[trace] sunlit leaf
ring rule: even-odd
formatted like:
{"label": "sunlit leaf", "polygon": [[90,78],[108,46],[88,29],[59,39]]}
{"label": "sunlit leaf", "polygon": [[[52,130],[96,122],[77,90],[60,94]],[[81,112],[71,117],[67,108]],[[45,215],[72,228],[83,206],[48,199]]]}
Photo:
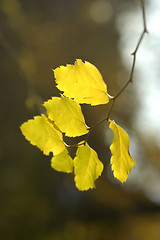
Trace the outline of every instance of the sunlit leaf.
{"label": "sunlit leaf", "polygon": [[114,136],[110,149],[112,154],[111,161],[112,168],[115,179],[116,178],[123,183],[124,182],[126,181],[134,165],[136,165],[135,161],[134,161],[130,155],[129,150],[129,138],[127,133],[119,126],[113,121],[110,121],[110,123],[109,127],[113,130]]}
{"label": "sunlit leaf", "polygon": [[57,155],[53,157],[52,156],[51,163],[51,167],[57,171],[69,173],[73,172],[73,160],[69,155],[67,150],[65,149],[64,151]]}
{"label": "sunlit leaf", "polygon": [[75,183],[77,188],[82,191],[90,189],[95,187],[94,183],[96,179],[100,176],[103,170],[103,166],[102,162],[98,159],[97,153],[91,148],[90,149],[89,145],[82,145],[78,147],[75,159],[74,160],[74,165],[75,179]]}
{"label": "sunlit leaf", "polygon": [[50,100],[49,100],[43,104],[47,110],[48,117],[55,122],[55,123],[59,128],[62,132],[64,132],[66,136],[70,137],[74,137],[86,134],[88,131],[85,122],[84,117],[82,113],[81,108],[79,104],[75,102],[71,99],[61,96],[61,98],[57,97],[54,97]]}
{"label": "sunlit leaf", "polygon": [[50,151],[51,152],[55,155],[56,155],[62,152],[65,148],[62,137],[62,134],[55,125],[48,121],[48,120],[43,114],[42,116],[38,116],[34,117],[34,119],[29,120],[21,125],[20,129],[27,140],[30,141],[31,144],[37,146],[45,155],[49,155]]}
{"label": "sunlit leaf", "polygon": [[59,67],[54,70],[55,80],[57,84],[57,88],[61,91],[63,91],[65,96],[72,98],[77,102],[80,103],[84,103],[94,105],[104,104],[108,103],[109,99],[107,93],[107,87],[100,73],[96,67],[87,61],[83,62],[79,59],[77,59],[74,65],[70,65],[62,66]]}

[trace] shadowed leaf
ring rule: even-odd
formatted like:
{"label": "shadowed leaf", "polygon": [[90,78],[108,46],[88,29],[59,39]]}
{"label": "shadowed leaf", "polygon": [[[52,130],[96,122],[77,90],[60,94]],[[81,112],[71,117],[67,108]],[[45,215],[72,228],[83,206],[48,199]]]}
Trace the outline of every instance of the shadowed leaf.
{"label": "shadowed leaf", "polygon": [[75,179],[75,183],[77,188],[82,191],[90,189],[95,187],[94,183],[96,179],[100,176],[103,170],[103,166],[102,162],[98,159],[97,153],[91,148],[90,149],[89,145],[82,145],[78,147],[75,159],[74,160],[74,165]]}
{"label": "shadowed leaf", "polygon": [[64,151],[57,155],[53,157],[52,156],[51,163],[51,167],[57,171],[69,173],[73,172],[73,160],[69,155],[67,150],[65,149]]}
{"label": "shadowed leaf", "polygon": [[61,98],[57,97],[54,97],[50,100],[44,103],[44,105],[47,110],[48,117],[53,121],[54,121],[61,131],[65,133],[66,136],[71,137],[81,136],[82,135],[87,134],[88,131],[86,126],[85,121],[80,105],[72,100],[65,97],[61,96]]}
{"label": "shadowed leaf", "polygon": [[30,141],[31,144],[37,146],[45,155],[49,155],[50,151],[51,152],[55,155],[56,155],[62,152],[65,148],[62,137],[62,133],[50,122],[48,120],[44,115],[40,115],[42,116],[38,116],[34,117],[34,119],[29,120],[21,125],[20,129],[27,140]]}

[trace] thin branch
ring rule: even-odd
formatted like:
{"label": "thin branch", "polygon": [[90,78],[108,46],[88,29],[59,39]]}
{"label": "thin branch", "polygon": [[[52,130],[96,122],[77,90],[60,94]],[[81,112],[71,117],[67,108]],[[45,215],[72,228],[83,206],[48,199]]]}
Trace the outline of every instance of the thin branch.
{"label": "thin branch", "polygon": [[115,100],[111,102],[111,106],[109,111],[107,117],[102,120],[91,126],[89,130],[91,130],[96,127],[100,124],[106,121],[109,121],[109,118],[112,111]]}
{"label": "thin branch", "polygon": [[133,76],[135,68],[136,59],[136,55],[142,41],[144,37],[145,33],[148,33],[146,25],[146,21],[145,10],[144,0],[140,0],[141,4],[142,11],[143,23],[143,30],[140,36],[135,49],[133,53],[132,52],[133,60],[132,65],[128,81],[127,81],[118,93],[112,98],[111,97],[112,103],[112,104],[109,111],[108,115],[105,119],[100,121],[91,127],[92,128],[93,128],[106,120],[108,121],[110,116],[113,109],[113,106],[115,101],[122,93],[127,87],[128,85],[130,85],[128,84],[133,82]]}
{"label": "thin branch", "polygon": [[144,28],[148,34],[147,28],[146,21],[145,7],[144,0],[141,0],[141,4],[143,16],[143,20]]}
{"label": "thin branch", "polygon": [[115,96],[110,98],[111,102],[111,106],[108,113],[107,117],[106,117],[102,120],[98,122],[90,127],[88,127],[89,132],[87,134],[85,139],[83,143],[68,146],[66,145],[68,147],[73,147],[81,145],[86,144],[87,141],[92,130],[100,124],[104,122],[105,121],[109,121],[110,116],[112,112],[114,104],[116,100],[123,92],[127,87],[130,84],[128,83],[133,83],[133,76],[135,68],[136,60],[136,55],[140,46],[141,43],[144,37],[145,33],[148,33],[146,25],[146,21],[145,10],[144,0],[140,0],[142,12],[143,22],[143,30],[140,36],[134,51],[131,55],[133,56],[133,60],[130,73],[129,78],[128,80],[120,90]]}
{"label": "thin branch", "polygon": [[144,0],[141,0],[141,4],[143,17],[143,24],[144,28],[141,34],[135,49],[133,53],[132,52],[133,58],[133,60],[130,74],[129,79],[125,84],[123,87],[116,95],[113,99],[114,100],[119,97],[119,96],[125,89],[128,85],[129,83],[133,82],[133,76],[135,68],[136,59],[136,55],[142,41],[144,37],[145,33],[147,33],[146,24],[145,11],[144,4]]}
{"label": "thin branch", "polygon": [[92,129],[90,127],[89,131],[86,136],[84,143],[84,146],[86,144],[91,133]]}

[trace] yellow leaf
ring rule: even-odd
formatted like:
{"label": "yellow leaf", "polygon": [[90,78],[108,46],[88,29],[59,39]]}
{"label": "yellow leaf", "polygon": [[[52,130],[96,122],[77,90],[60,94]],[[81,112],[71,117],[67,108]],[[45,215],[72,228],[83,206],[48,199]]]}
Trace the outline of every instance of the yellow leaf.
{"label": "yellow leaf", "polygon": [[107,93],[107,87],[100,73],[96,67],[87,61],[83,62],[79,59],[77,59],[74,65],[70,65],[62,66],[59,67],[54,70],[55,79],[57,86],[59,90],[64,92],[64,95],[70,98],[73,98],[76,102],[80,103],[84,103],[94,105],[104,104],[108,103],[109,99]]}
{"label": "yellow leaf", "polygon": [[110,120],[110,124],[109,127],[113,130],[114,134],[114,137],[111,145],[110,148],[112,154],[111,161],[114,177],[121,181],[122,183],[126,181],[134,165],[136,165],[135,161],[131,158],[129,151],[129,138],[127,133],[119,126],[113,121]]}
{"label": "yellow leaf", "polygon": [[74,163],[75,181],[76,187],[81,191],[88,190],[89,188],[93,188],[95,187],[94,183],[96,179],[100,176],[103,170],[103,166],[102,162],[98,159],[97,153],[91,148],[90,149],[89,145],[82,145],[78,147],[75,159],[74,158]]}
{"label": "yellow leaf", "polygon": [[82,113],[80,105],[71,99],[61,96],[61,98],[57,97],[54,97],[50,100],[49,100],[43,104],[47,110],[48,117],[53,121],[55,122],[55,123],[61,131],[65,133],[66,136],[70,137],[74,137],[83,135],[88,133],[87,127],[86,126],[84,117]]}
{"label": "yellow leaf", "polygon": [[58,130],[56,126],[50,122],[48,120],[43,114],[42,116],[38,116],[34,117],[34,119],[28,121],[22,124],[20,128],[23,134],[28,141],[30,141],[31,144],[37,146],[45,155],[49,155],[50,151],[51,152],[55,155],[56,155],[62,152],[65,148],[65,146],[63,142],[62,133]]}
{"label": "yellow leaf", "polygon": [[64,151],[59,154],[55,156],[51,159],[51,167],[57,171],[69,173],[73,172],[73,160],[69,155],[67,150],[65,149]]}

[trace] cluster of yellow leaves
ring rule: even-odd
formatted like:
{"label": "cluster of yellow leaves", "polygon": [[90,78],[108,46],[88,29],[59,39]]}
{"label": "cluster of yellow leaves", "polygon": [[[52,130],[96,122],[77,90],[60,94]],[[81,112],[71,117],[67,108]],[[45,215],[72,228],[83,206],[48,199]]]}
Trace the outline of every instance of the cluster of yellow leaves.
{"label": "cluster of yellow leaves", "polygon": [[[29,120],[21,125],[21,130],[26,139],[33,145],[37,146],[45,155],[49,155],[50,152],[54,154],[51,160],[51,167],[58,171],[63,172],[70,173],[74,172],[75,178],[75,184],[78,189],[82,191],[94,188],[96,179],[100,176],[103,170],[103,164],[98,158],[97,154],[85,141],[78,144],[76,155],[73,160],[70,156],[67,148],[67,144],[63,141],[63,135],[70,137],[75,137],[85,135],[90,131],[86,124],[81,108],[80,104],[84,103],[94,105],[105,104],[109,102],[109,98],[107,92],[107,87],[99,71],[95,66],[88,62],[83,62],[77,59],[74,65],[62,66],[54,70],[55,80],[58,89],[64,93],[59,97],[54,97],[43,104],[46,109],[47,116],[43,115],[34,117],[34,119]],[[114,138],[110,148],[112,153],[111,162],[114,176],[122,182],[126,181],[135,162],[131,157],[129,153],[129,138],[126,132],[113,121],[110,120],[110,127],[114,133]]]}

